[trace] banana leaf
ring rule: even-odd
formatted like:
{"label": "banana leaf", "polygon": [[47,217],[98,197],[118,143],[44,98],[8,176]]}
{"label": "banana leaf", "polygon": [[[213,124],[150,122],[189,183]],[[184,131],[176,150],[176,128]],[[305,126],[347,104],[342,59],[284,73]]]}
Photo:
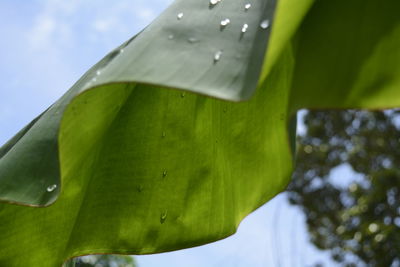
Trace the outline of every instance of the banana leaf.
{"label": "banana leaf", "polygon": [[389,0],[384,3],[372,0],[330,1],[296,0],[253,0],[249,9],[241,0],[221,1],[214,4],[205,0],[177,0],[162,14],[141,32],[110,53],[83,76],[64,96],[0,148],[0,239],[0,266],[60,266],[66,259],[80,255],[106,253],[129,254],[149,254],[197,246],[218,240],[233,234],[244,217],[282,191],[290,180],[294,156],[295,114],[299,108],[386,108],[400,106],[400,18],[398,14],[400,2]]}

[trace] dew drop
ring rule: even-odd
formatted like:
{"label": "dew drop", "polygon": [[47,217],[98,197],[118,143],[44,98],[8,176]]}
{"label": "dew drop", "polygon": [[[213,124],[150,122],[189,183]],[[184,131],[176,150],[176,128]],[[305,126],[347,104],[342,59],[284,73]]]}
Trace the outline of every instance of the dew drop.
{"label": "dew drop", "polygon": [[190,37],[189,39],[188,37],[188,42],[191,43],[196,43],[200,41],[198,39],[194,37]]}
{"label": "dew drop", "polygon": [[243,33],[247,32],[248,26],[249,28],[248,24],[244,24],[241,31]]}
{"label": "dew drop", "polygon": [[58,185],[54,184],[47,187],[47,192],[52,192],[58,187],[56,186]]}
{"label": "dew drop", "polygon": [[223,27],[227,26],[230,22],[230,19],[227,18],[223,20],[220,22],[221,27],[222,26]]}
{"label": "dew drop", "polygon": [[173,36],[172,34],[168,36],[169,41],[170,40],[173,40],[174,38],[174,34]]}
{"label": "dew drop", "polygon": [[184,14],[182,12],[177,15],[177,19],[180,20],[182,19]]}
{"label": "dew drop", "polygon": [[166,137],[166,132],[162,132],[162,136],[163,138]]}
{"label": "dew drop", "polygon": [[124,53],[124,49],[120,49],[119,51],[121,54]]}
{"label": "dew drop", "polygon": [[99,69],[96,73],[96,75],[100,75],[101,73],[101,71]]}
{"label": "dew drop", "polygon": [[266,29],[269,28],[270,24],[270,21],[269,20],[265,20],[261,22],[260,26],[262,29]]}
{"label": "dew drop", "polygon": [[222,1],[220,0],[210,0],[210,3],[211,5],[215,5],[219,3],[220,2]]}
{"label": "dew drop", "polygon": [[137,188],[138,193],[139,192],[142,192],[143,190],[143,186],[141,185],[140,184]]}
{"label": "dew drop", "polygon": [[217,51],[214,55],[214,61],[217,62],[221,59],[222,53],[221,49],[220,51]]}
{"label": "dew drop", "polygon": [[184,93],[183,93],[181,94],[181,98],[183,98],[187,95]]}
{"label": "dew drop", "polygon": [[245,9],[246,11],[250,9],[251,8],[251,4],[249,3],[248,2],[245,6]]}
{"label": "dew drop", "polygon": [[167,171],[165,169],[163,172],[163,177],[165,178],[167,175]]}
{"label": "dew drop", "polygon": [[166,209],[165,211],[161,213],[160,218],[160,223],[163,224],[166,220],[168,213],[168,212]]}

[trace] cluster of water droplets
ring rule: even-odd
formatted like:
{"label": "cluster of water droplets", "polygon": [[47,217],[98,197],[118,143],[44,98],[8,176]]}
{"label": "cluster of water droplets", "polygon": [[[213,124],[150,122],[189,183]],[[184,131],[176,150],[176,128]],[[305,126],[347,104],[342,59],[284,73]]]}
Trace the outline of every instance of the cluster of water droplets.
{"label": "cluster of water droplets", "polygon": [[[86,85],[90,85],[95,82],[97,81],[98,77],[102,74],[103,70],[103,68],[102,70],[101,68],[96,71],[94,76],[88,81]],[[119,55],[120,55],[124,53],[124,49],[122,48],[120,49],[116,52],[118,56]]]}
{"label": "cluster of water droplets", "polygon": [[225,19],[220,22],[220,25],[224,27],[228,25],[230,23],[230,19],[228,18]]}
{"label": "cluster of water droplets", "polygon": [[[219,50],[214,53],[213,59],[215,63],[221,60],[223,54],[223,50]],[[220,21],[221,30],[228,26],[231,22],[230,18],[225,18]],[[168,214],[168,210],[164,210],[160,216],[160,223],[162,224],[166,221]],[[270,21],[266,19],[259,24],[262,29],[268,29],[270,25]],[[242,25],[241,32],[242,35],[248,31],[249,25],[246,23]],[[186,40],[192,44],[201,41],[194,37],[190,37]],[[223,0],[209,0],[210,6],[214,6],[220,3]],[[250,10],[252,6],[251,3],[246,3],[244,6],[244,11],[246,12]],[[184,12],[179,12],[176,17],[180,22],[184,17]],[[167,170],[164,169],[162,173],[162,177],[165,178],[167,177]],[[169,40],[172,40],[176,37],[171,33],[168,37]],[[140,193],[143,189],[143,186],[139,185],[138,190]],[[162,131],[162,138],[166,138],[166,133]],[[185,93],[182,93],[181,96],[183,98],[185,97]],[[226,107],[223,113],[227,112]],[[119,52],[123,53],[123,50]],[[97,73],[98,76],[101,73]]]}
{"label": "cluster of water droplets", "polygon": [[243,24],[241,31],[242,33],[246,33],[249,26],[249,25],[245,23],[246,24]]}
{"label": "cluster of water droplets", "polygon": [[[221,31],[231,23],[231,21],[229,18],[226,18],[220,21],[220,23]],[[260,27],[263,29],[268,29],[270,25],[270,22],[267,18],[260,23]],[[214,62],[216,62],[220,61],[222,54],[222,50],[220,50],[214,53]],[[246,23],[242,25],[241,32],[242,36],[248,31],[249,27],[250,26]],[[214,6],[221,2],[223,0],[209,0],[209,5]],[[252,4],[247,2],[244,6],[244,10],[247,12],[252,6]],[[195,43],[200,41],[196,38],[190,37],[188,40],[189,43]],[[178,20],[182,20],[184,16],[184,12],[181,12],[177,14],[177,18]],[[170,40],[174,39],[174,34],[173,36],[172,34],[168,36],[169,41]]]}

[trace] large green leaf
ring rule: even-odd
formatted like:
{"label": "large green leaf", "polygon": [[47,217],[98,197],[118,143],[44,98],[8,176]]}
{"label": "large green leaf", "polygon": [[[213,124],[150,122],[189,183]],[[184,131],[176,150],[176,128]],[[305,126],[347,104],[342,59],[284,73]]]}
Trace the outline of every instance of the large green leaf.
{"label": "large green leaf", "polygon": [[[384,6],[372,0],[334,1],[280,0],[267,55],[263,61],[270,31],[258,26],[266,19],[272,20],[274,1],[252,1],[253,8],[245,12],[243,0],[223,1],[212,7],[207,0],[178,0],[141,33],[111,53],[93,68],[62,98],[0,150],[0,198],[7,201],[39,206],[53,204],[45,208],[34,208],[0,203],[0,266],[58,266],[68,257],[94,253],[118,253],[141,254],[167,251],[204,244],[231,235],[245,216],[283,190],[289,179],[293,165],[287,126],[291,115],[300,107],[354,107],[374,108],[400,105],[399,72],[400,23],[395,13],[400,4],[394,0],[386,1]],[[220,21],[229,17],[232,23],[220,29]],[[237,103],[217,99],[238,101],[247,99],[256,91],[249,101]],[[221,58],[214,61],[214,54],[222,50]],[[244,23],[249,25],[246,33],[240,34]],[[183,12],[183,19],[177,20],[177,14]],[[165,88],[182,89],[190,92],[171,90]]]}

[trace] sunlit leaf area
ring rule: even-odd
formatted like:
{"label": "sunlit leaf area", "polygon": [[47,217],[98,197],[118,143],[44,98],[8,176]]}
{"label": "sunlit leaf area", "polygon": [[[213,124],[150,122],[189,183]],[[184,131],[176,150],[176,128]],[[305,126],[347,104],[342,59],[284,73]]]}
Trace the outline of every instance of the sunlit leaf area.
{"label": "sunlit leaf area", "polygon": [[[400,157],[397,150],[400,137],[400,110],[372,111],[349,110],[345,111],[299,111],[298,155],[293,180],[286,191],[251,215],[242,223],[237,235],[214,244],[175,253],[139,257],[140,266],[154,266],[163,261],[168,266],[184,266],[185,260],[196,261],[195,266],[223,264],[225,266],[246,266],[251,263],[257,266],[399,266],[400,262],[400,206],[399,199],[400,174],[395,164]],[[214,255],[212,259],[204,261],[210,254]]]}

